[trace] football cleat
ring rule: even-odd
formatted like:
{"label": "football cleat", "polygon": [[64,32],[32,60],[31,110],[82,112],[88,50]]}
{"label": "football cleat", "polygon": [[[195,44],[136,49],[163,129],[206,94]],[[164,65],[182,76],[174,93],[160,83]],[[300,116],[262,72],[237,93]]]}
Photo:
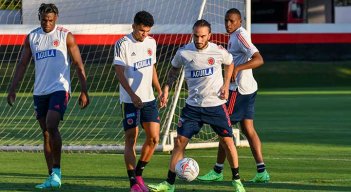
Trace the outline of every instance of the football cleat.
{"label": "football cleat", "polygon": [[250,180],[250,182],[259,183],[268,183],[270,181],[270,177],[267,171],[265,169],[265,171],[261,173],[257,173],[254,178]]}
{"label": "football cleat", "polygon": [[202,176],[198,176],[197,179],[200,181],[223,181],[223,173],[219,173],[215,172],[213,169],[206,174]]}
{"label": "football cleat", "polygon": [[150,192],[174,192],[175,190],[175,185],[172,185],[170,184],[166,181],[165,181],[161,183],[156,185],[148,185],[148,186],[150,190]]}

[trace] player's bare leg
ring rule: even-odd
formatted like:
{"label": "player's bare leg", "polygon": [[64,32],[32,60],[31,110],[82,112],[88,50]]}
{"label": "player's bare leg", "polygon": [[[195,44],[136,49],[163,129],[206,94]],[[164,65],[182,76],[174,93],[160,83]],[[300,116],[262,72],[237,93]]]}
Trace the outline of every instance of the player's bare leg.
{"label": "player's bare leg", "polygon": [[262,163],[263,161],[261,145],[261,142],[259,137],[254,127],[254,124],[252,119],[246,119],[240,122],[242,131],[248,140],[249,144],[250,144],[250,148],[256,162],[257,163]]}
{"label": "player's bare leg", "polygon": [[148,185],[150,189],[150,191],[157,191],[155,192],[164,191],[171,191],[173,192],[175,189],[175,185],[174,185],[176,177],[175,169],[176,163],[184,157],[185,148],[187,145],[189,141],[189,139],[183,136],[179,135],[176,137],[175,142],[169,166],[169,172],[168,170],[167,180],[159,184],[155,185]]}
{"label": "player's bare leg", "polygon": [[36,186],[36,188],[42,189],[53,188],[60,188],[61,184],[61,173],[60,164],[61,156],[62,142],[60,133],[58,127],[61,118],[61,114],[55,111],[49,110],[47,114],[46,118],[42,118],[38,120],[43,132],[44,142],[44,151],[45,157],[47,164],[49,175],[48,179],[43,183]]}
{"label": "player's bare leg", "polygon": [[47,166],[49,176],[51,174],[53,163],[53,159],[51,147],[50,138],[49,133],[46,128],[46,118],[44,117],[40,119],[38,119],[38,121],[40,126],[42,130],[43,138],[43,142],[44,154]]}
{"label": "player's bare leg", "polygon": [[221,137],[220,140],[221,143],[220,143],[224,149],[226,153],[226,156],[231,168],[232,174],[232,183],[235,192],[245,192],[245,190],[240,180],[239,171],[238,153],[237,152],[236,147],[234,144],[233,138],[231,137]]}
{"label": "player's bare leg", "polygon": [[220,144],[223,148],[225,151],[227,159],[229,163],[232,168],[237,168],[239,166],[238,159],[238,154],[235,146],[232,137],[221,137],[220,140]]}
{"label": "player's bare leg", "polygon": [[136,128],[131,128],[126,130],[125,133],[125,143],[124,158],[127,171],[130,182],[130,185],[131,189],[135,188],[139,190],[140,188],[138,184],[137,183],[135,174],[136,154],[135,149],[138,132],[138,127],[134,127]]}
{"label": "player's bare leg", "polygon": [[125,132],[125,144],[124,157],[125,163],[127,170],[130,170],[135,168],[136,155],[135,150],[136,141],[138,133],[138,127],[134,127],[136,128],[127,129]]}
{"label": "player's bare leg", "polygon": [[143,123],[144,130],[146,135],[146,138],[144,144],[143,144],[141,153],[140,160],[143,161],[149,162],[159,142],[159,136],[160,128],[160,124],[155,122],[146,122],[148,123]]}
{"label": "player's bare leg", "polygon": [[137,183],[143,191],[143,192],[147,192],[149,190],[146,186],[142,177],[142,174],[145,167],[151,159],[158,144],[159,140],[159,138],[160,124],[155,122],[144,122],[143,125],[146,136],[145,142],[144,143],[142,147],[141,154],[139,160],[135,169]]}
{"label": "player's bare leg", "polygon": [[217,163],[223,164],[225,162],[226,156],[225,150],[219,142],[219,144],[217,154]]}
{"label": "player's bare leg", "polygon": [[175,167],[178,161],[182,159],[184,156],[185,148],[187,145],[189,141],[189,139],[183,136],[179,135],[178,135],[175,141],[175,144],[174,149],[173,149],[170,163],[169,168],[172,172],[175,172]]}
{"label": "player's bare leg", "polygon": [[62,145],[62,141],[58,126],[59,126],[60,121],[61,119],[61,115],[60,113],[55,111],[49,110],[46,117],[46,127],[49,133],[50,137],[51,144],[52,148],[51,147],[52,152],[53,162],[53,168],[55,168],[55,166],[60,166],[61,156]]}
{"label": "player's bare leg", "polygon": [[257,168],[257,173],[255,177],[250,181],[255,182],[261,182],[265,183],[270,181],[270,177],[267,171],[266,171],[262,153],[262,145],[259,137],[254,127],[254,124],[253,119],[244,119],[244,120],[240,122],[242,130],[248,141],[249,142],[251,151],[256,162]]}

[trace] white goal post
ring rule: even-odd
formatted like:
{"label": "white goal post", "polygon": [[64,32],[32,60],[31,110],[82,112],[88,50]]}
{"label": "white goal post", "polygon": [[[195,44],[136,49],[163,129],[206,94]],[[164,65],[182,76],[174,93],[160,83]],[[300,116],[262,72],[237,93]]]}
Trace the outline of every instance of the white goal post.
{"label": "white goal post", "polygon": [[[102,0],[59,0],[61,1],[47,0],[46,3],[55,3],[60,11],[58,23],[72,32],[80,48],[88,80],[89,92],[91,103],[86,110],[79,110],[77,98],[80,89],[75,70],[71,69],[72,95],[64,119],[60,125],[63,147],[64,151],[124,151],[124,133],[121,118],[122,114],[119,102],[118,84],[112,65],[114,42],[126,34],[130,33],[134,15],[137,11],[144,10],[148,11],[155,17],[155,24],[151,31],[153,36],[157,41],[157,68],[161,85],[165,81],[167,72],[170,68],[170,62],[179,47],[191,40],[192,25],[197,19],[202,18],[211,22],[213,42],[225,45],[228,37],[225,33],[224,22],[224,15],[227,10],[234,7],[240,10],[244,21],[243,25],[250,31],[250,0]],[[0,25],[0,151],[42,151],[42,134],[34,115],[32,94],[34,82],[34,68],[32,60],[29,65],[23,81],[18,85],[17,94],[17,99],[13,107],[9,107],[6,101],[7,91],[15,70],[15,66],[19,59],[23,41],[25,37],[30,31],[39,26],[37,11],[42,0],[22,0],[21,9],[11,7],[0,10],[1,19]],[[168,108],[160,110],[161,127],[160,142],[156,151],[171,151],[174,145],[173,140],[176,135],[176,129],[179,116],[187,95],[187,88],[184,82],[184,76],[180,76],[176,84],[175,91],[170,95]],[[209,126],[205,125],[200,132],[190,142],[187,148],[205,148],[218,146],[218,137]],[[240,133],[238,127],[234,127],[235,143],[239,146],[248,146],[248,142]],[[140,150],[145,134],[141,128],[136,150]],[[14,3],[20,2],[17,0],[10,0]],[[6,20],[6,13],[10,13]]]}

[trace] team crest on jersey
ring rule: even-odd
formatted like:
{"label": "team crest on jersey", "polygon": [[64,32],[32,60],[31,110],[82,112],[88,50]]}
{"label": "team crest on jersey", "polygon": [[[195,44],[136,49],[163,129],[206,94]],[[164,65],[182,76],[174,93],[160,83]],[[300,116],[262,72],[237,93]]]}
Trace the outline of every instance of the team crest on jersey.
{"label": "team crest on jersey", "polygon": [[148,48],[147,53],[149,56],[152,56],[153,52],[151,48]]}
{"label": "team crest on jersey", "polygon": [[53,45],[54,47],[58,47],[60,45],[60,41],[56,39],[56,40],[53,41]]}
{"label": "team crest on jersey", "polygon": [[215,63],[215,59],[213,57],[209,57],[207,60],[209,65],[213,65]]}

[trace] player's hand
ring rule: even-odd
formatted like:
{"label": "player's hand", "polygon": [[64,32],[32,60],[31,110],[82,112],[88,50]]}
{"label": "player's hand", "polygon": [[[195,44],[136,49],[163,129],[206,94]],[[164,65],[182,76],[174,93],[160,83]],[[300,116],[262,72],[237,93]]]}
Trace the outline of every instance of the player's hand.
{"label": "player's hand", "polygon": [[160,103],[159,108],[167,107],[168,97],[168,91],[166,91],[162,92],[162,93],[159,97]]}
{"label": "player's hand", "polygon": [[81,92],[79,98],[79,105],[81,109],[82,109],[86,108],[89,104],[90,103],[88,93],[86,92]]}
{"label": "player's hand", "polygon": [[8,94],[7,99],[8,104],[12,107],[14,102],[15,102],[16,98],[16,93],[14,91],[10,91]]}
{"label": "player's hand", "polygon": [[237,68],[234,68],[231,78],[231,82],[235,82],[236,80],[236,79],[238,72]]}
{"label": "player's hand", "polygon": [[225,100],[227,100],[229,96],[229,89],[227,87],[223,86],[220,88],[220,89],[218,94],[220,99]]}
{"label": "player's hand", "polygon": [[143,107],[143,103],[139,96],[138,96],[135,94],[134,93],[131,97],[131,99],[135,107],[140,109],[141,108]]}

